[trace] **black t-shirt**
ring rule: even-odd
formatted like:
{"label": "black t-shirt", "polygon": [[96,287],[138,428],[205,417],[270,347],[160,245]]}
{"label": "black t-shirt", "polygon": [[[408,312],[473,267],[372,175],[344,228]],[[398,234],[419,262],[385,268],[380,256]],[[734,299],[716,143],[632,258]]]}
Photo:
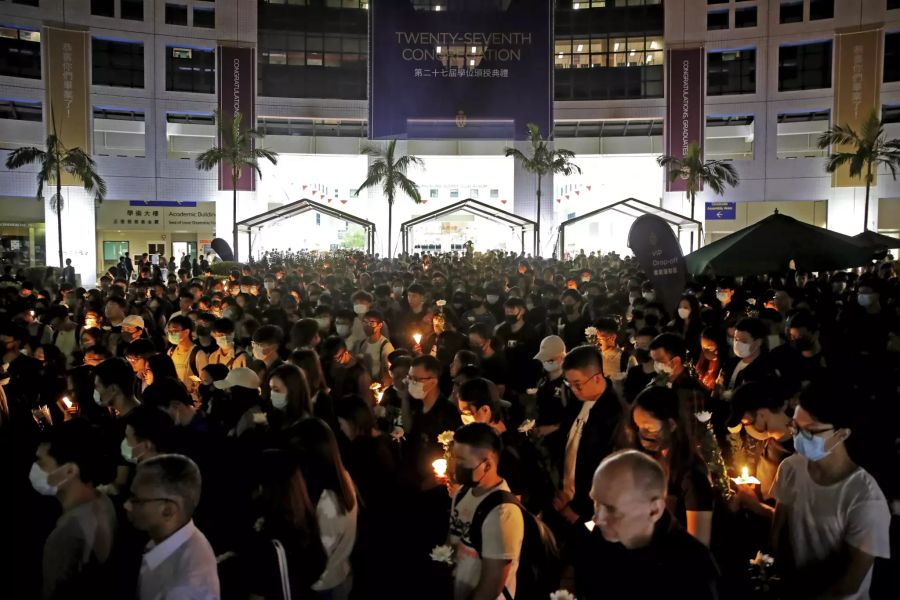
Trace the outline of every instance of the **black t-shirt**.
{"label": "black t-shirt", "polygon": [[534,330],[527,324],[517,331],[513,331],[509,323],[504,323],[497,329],[496,336],[503,344],[510,371],[516,375],[508,381],[508,386],[518,392],[523,392],[534,385],[539,374],[537,370],[539,366],[534,358],[539,348],[540,340]]}
{"label": "black t-shirt", "polygon": [[712,487],[709,481],[708,469],[700,458],[696,457],[691,463],[678,470],[673,470],[669,473],[667,504],[667,508],[682,526],[687,526],[686,511],[699,512],[713,510],[714,495]]}
{"label": "black t-shirt", "polygon": [[537,401],[537,411],[536,426],[560,424],[563,418],[563,410],[564,378],[561,374],[557,379],[553,380],[546,376],[540,380],[538,384]]}
{"label": "black t-shirt", "polygon": [[490,357],[483,359],[481,366],[484,377],[497,385],[506,385],[508,382],[508,367],[505,355],[501,352],[497,352]]}
{"label": "black t-shirt", "polygon": [[629,403],[633,403],[637,395],[653,381],[655,377],[655,372],[645,373],[641,365],[634,365],[628,368],[624,384],[624,392],[625,398]]}

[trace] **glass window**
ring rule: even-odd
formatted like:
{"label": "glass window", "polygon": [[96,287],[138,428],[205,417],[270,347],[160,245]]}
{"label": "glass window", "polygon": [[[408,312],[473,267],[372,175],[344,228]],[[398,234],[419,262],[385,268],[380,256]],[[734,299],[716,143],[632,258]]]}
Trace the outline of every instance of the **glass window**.
{"label": "glass window", "polygon": [[121,18],[127,20],[144,21],[144,0],[121,0],[120,8],[121,12]]}
{"label": "glass window", "polygon": [[785,24],[790,23],[803,22],[803,4],[802,0],[782,0],[780,6],[780,23]]}
{"label": "glass window", "polygon": [[40,32],[9,27],[0,27],[0,75],[37,79],[41,79],[41,55]]}
{"label": "glass window", "polygon": [[213,49],[191,48],[167,47],[166,60],[166,90],[215,94],[215,55]]}
{"label": "glass window", "polygon": [[780,46],[779,51],[779,91],[788,91],[825,88],[831,87],[832,62],[832,42],[828,41],[788,46]]}
{"label": "glass window", "polygon": [[721,30],[729,28],[729,13],[728,9],[723,11],[711,11],[707,13],[707,30]]}
{"label": "glass window", "polygon": [[187,26],[188,24],[188,11],[187,6],[183,5],[166,3],[165,8],[165,23],[170,25]]}
{"label": "glass window", "polygon": [[809,4],[810,20],[815,20],[830,19],[834,17],[834,0],[810,0]]}
{"label": "glass window", "polygon": [[819,137],[829,128],[830,120],[830,110],[808,112],[786,113],[777,115],[777,159],[814,158],[827,156],[829,150],[819,148],[817,142]]}
{"label": "glass window", "polygon": [[885,34],[884,53],[884,62],[883,82],[889,82],[900,81],[900,32],[889,32]]}
{"label": "glass window", "polygon": [[704,157],[716,160],[752,160],[754,151],[754,115],[727,115],[719,116],[711,115],[706,118]]}
{"label": "glass window", "polygon": [[142,125],[126,125],[123,121],[144,124],[144,113],[139,110],[131,111],[119,108],[94,107],[93,112],[94,144],[93,153],[102,156],[133,157],[145,157],[145,131]]}
{"label": "glass window", "polygon": [[97,85],[102,85],[119,87],[144,88],[144,48],[142,42],[128,42],[92,38],[92,84]]}
{"label": "glass window", "polygon": [[193,23],[194,27],[209,28],[215,28],[215,10],[212,8],[206,8],[194,7],[193,12],[194,19]]}
{"label": "glass window", "polygon": [[707,58],[707,95],[712,96],[731,94],[749,94],[755,92],[755,64],[756,54],[755,49],[744,49],[735,51],[717,52],[709,52]]}
{"label": "glass window", "polygon": [[115,0],[91,0],[91,15],[107,17],[111,18],[115,16]]}
{"label": "glass window", "polygon": [[742,28],[757,27],[757,6],[751,6],[749,7],[735,8],[735,28]]}
{"label": "glass window", "polygon": [[887,0],[886,6],[887,10],[900,9],[900,0]]}

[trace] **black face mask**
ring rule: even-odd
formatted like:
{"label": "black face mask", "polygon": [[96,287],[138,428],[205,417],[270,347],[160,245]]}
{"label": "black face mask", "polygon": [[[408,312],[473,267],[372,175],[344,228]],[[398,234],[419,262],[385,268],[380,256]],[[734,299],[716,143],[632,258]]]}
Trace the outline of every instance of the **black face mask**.
{"label": "black face mask", "polygon": [[635,358],[639,363],[644,364],[651,360],[650,351],[646,349],[636,349],[634,353]]}
{"label": "black face mask", "polygon": [[651,436],[641,433],[639,435],[643,449],[649,453],[658,456],[668,447],[669,437],[665,430],[661,430],[658,434]]}
{"label": "black face mask", "polygon": [[472,468],[467,467],[457,464],[455,468],[454,477],[456,482],[461,485],[468,486],[477,486],[481,481],[474,481],[474,471],[485,461],[481,461],[476,467]]}
{"label": "black face mask", "polygon": [[576,305],[569,305],[567,304],[563,306],[566,313],[567,314],[572,314],[576,312]]}
{"label": "black face mask", "polygon": [[506,323],[512,325],[518,322],[518,316],[516,315],[505,315],[504,319]]}

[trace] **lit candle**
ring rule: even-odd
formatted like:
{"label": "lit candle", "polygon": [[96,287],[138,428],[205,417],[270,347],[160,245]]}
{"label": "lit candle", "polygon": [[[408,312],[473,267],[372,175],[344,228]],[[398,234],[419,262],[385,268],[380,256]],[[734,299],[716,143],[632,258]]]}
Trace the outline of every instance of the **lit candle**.
{"label": "lit candle", "polygon": [[376,400],[376,405],[381,403],[384,392],[381,384],[376,382],[371,384],[370,387]]}
{"label": "lit candle", "polygon": [[749,474],[749,469],[747,466],[743,466],[741,470],[741,476],[731,479],[738,485],[759,485],[761,482],[756,477]]}
{"label": "lit candle", "polygon": [[62,401],[66,407],[66,408],[71,410],[74,406],[71,400],[70,400],[68,396],[62,396]]}
{"label": "lit candle", "polygon": [[445,476],[447,469],[447,460],[442,458],[435,460],[432,464],[433,469],[435,473],[438,478],[442,478]]}
{"label": "lit candle", "polygon": [[416,345],[420,344],[422,338],[422,334],[420,333],[416,333],[412,336]]}

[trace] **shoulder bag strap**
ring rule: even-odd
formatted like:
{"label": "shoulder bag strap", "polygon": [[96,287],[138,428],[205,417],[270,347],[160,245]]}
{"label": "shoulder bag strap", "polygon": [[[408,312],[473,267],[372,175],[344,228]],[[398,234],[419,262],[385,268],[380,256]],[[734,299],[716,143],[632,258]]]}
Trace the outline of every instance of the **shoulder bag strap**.
{"label": "shoulder bag strap", "polygon": [[281,581],[282,593],[284,600],[292,600],[288,566],[286,554],[283,546],[279,540],[273,538],[272,542],[275,550],[278,563]]}

